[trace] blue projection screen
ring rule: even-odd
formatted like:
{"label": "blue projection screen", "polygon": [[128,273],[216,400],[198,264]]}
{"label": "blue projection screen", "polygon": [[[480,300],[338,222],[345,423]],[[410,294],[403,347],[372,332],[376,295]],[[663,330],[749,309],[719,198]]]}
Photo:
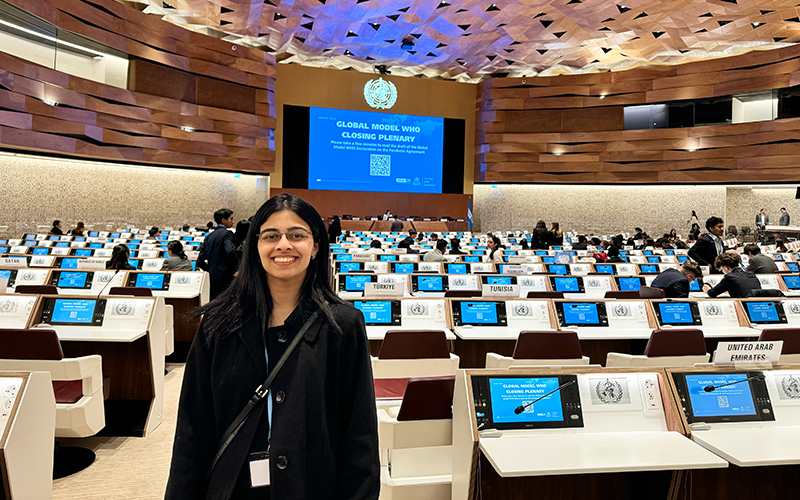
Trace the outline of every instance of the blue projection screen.
{"label": "blue projection screen", "polygon": [[310,112],[309,128],[308,189],[360,191],[426,193],[442,193],[444,128],[444,118],[319,108],[311,107]]}

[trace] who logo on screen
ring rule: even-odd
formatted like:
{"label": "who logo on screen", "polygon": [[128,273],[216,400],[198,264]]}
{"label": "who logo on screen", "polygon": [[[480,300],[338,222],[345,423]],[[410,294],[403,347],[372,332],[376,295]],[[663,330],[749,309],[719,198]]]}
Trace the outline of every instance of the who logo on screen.
{"label": "who logo on screen", "polygon": [[370,176],[391,176],[391,155],[382,155],[372,154],[370,157]]}
{"label": "who logo on screen", "polygon": [[364,96],[367,103],[372,107],[378,109],[389,109],[395,104],[398,95],[395,85],[391,82],[379,78],[375,80],[370,80],[365,84],[364,91]]}

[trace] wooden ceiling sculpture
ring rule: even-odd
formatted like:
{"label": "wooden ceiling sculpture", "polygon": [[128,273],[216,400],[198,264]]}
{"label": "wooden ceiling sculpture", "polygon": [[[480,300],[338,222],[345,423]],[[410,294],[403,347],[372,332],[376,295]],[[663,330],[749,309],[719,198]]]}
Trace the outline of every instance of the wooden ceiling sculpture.
{"label": "wooden ceiling sculpture", "polygon": [[800,17],[794,1],[774,0],[679,0],[655,2],[648,0],[494,0],[352,0],[121,0],[166,20],[199,31],[216,34],[226,40],[252,46],[263,46],[289,61],[307,65],[373,71],[374,64],[387,64],[393,73],[475,81],[489,74],[506,74],[510,76],[557,75],[627,69],[644,64],[673,64],[711,57],[728,56],[797,42],[800,35]]}

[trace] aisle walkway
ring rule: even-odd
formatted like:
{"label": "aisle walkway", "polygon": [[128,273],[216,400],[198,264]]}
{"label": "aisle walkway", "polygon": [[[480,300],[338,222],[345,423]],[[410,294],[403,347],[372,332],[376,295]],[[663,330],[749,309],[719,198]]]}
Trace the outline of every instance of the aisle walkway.
{"label": "aisle walkway", "polygon": [[61,441],[66,445],[75,444],[93,449],[97,455],[96,461],[88,468],[74,475],[54,482],[53,489],[53,500],[163,500],[169,471],[179,395],[184,372],[184,364],[167,365],[168,373],[165,378],[164,391],[164,421],[148,438],[122,437],[98,437]]}

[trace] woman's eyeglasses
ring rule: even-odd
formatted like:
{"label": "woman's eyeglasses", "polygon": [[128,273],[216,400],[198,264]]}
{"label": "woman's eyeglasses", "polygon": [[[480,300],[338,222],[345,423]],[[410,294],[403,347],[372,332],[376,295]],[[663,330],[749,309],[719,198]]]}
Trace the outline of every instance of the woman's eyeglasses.
{"label": "woman's eyeglasses", "polygon": [[278,243],[284,234],[290,243],[299,243],[308,239],[311,235],[309,231],[301,228],[295,228],[284,233],[274,230],[266,230],[261,232],[258,236],[259,241],[265,243]]}

